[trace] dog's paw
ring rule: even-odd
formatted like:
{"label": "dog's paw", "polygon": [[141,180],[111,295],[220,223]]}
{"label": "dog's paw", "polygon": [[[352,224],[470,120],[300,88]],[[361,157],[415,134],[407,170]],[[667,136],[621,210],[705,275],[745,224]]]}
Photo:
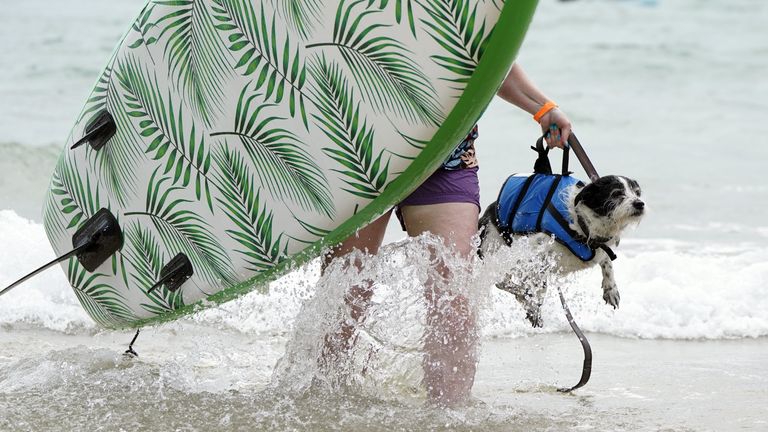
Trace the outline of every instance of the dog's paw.
{"label": "dog's paw", "polygon": [[615,309],[619,308],[620,296],[619,291],[615,285],[605,287],[604,285],[603,290],[604,290],[603,297],[606,303],[613,307]]}
{"label": "dog's paw", "polygon": [[541,305],[539,304],[529,302],[525,307],[525,317],[531,324],[534,328],[539,327],[539,328],[544,327],[544,321],[541,317]]}
{"label": "dog's paw", "polygon": [[529,309],[526,312],[526,317],[531,324],[535,328],[543,328],[543,320],[541,316],[541,312],[539,308]]}

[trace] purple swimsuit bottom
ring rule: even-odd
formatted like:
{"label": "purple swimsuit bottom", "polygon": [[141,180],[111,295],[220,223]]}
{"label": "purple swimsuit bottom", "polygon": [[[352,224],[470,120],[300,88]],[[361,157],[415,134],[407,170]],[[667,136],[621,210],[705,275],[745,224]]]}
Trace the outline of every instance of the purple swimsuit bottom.
{"label": "purple swimsuit bottom", "polygon": [[439,169],[435,172],[411,194],[396,206],[396,214],[403,229],[406,230],[404,220],[401,213],[401,207],[408,206],[430,205],[448,203],[473,203],[480,209],[478,172],[477,161],[475,153],[474,143],[478,135],[478,128],[476,124],[464,140],[460,143]]}
{"label": "purple swimsuit bottom", "polygon": [[478,176],[478,167],[454,170],[439,169],[433,174],[409,196],[399,203],[396,209],[396,214],[404,231],[405,225],[400,209],[405,206],[426,205],[449,203],[474,203],[480,210],[480,196]]}

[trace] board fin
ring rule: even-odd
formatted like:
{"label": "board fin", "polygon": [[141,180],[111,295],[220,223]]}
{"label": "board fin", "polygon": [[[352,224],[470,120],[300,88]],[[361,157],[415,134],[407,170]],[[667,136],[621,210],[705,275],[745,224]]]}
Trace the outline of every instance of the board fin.
{"label": "board fin", "polygon": [[117,129],[113,116],[107,110],[101,110],[96,116],[86,127],[86,135],[84,136],[71,147],[71,149],[75,149],[87,143],[96,151],[100,150],[116,133]]}
{"label": "board fin", "polygon": [[108,209],[102,208],[92,217],[86,221],[83,225],[74,235],[72,240],[73,246],[72,250],[35,270],[0,291],[0,296],[52,266],[67,260],[72,257],[76,257],[82,266],[91,273],[95,270],[123,246],[123,235],[117,220]]}
{"label": "board fin", "polygon": [[168,291],[174,292],[178,290],[194,273],[192,264],[187,256],[182,253],[178,253],[161,271],[161,279],[146,292],[148,294],[164,285]]}

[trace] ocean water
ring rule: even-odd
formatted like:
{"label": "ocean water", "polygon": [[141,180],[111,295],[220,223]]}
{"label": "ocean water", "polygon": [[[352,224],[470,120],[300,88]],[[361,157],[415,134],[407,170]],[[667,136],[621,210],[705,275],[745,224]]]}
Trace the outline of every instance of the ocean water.
{"label": "ocean water", "polygon": [[[589,0],[566,2],[542,0],[519,59],[532,79],[571,116],[576,132],[600,173],[627,175],[640,181],[650,213],[622,242],[615,268],[623,303],[617,311],[602,304],[598,269],[562,281],[571,309],[592,343],[596,361],[591,382],[573,395],[558,394],[555,388],[578,380],[582,355],[552,291],[544,304],[544,329],[530,329],[521,307],[506,294],[492,290],[492,281],[511,261],[479,263],[478,277],[464,281],[474,290],[482,334],[478,375],[470,405],[448,410],[426,407],[419,385],[423,307],[419,301],[419,242],[407,242],[394,222],[387,233],[388,248],[367,276],[379,281],[371,318],[345,374],[318,385],[313,378],[319,335],[337,311],[344,279],[363,276],[334,273],[336,279],[320,278],[316,262],[272,284],[268,294],[254,294],[186,319],[142,331],[136,346],[137,360],[121,356],[133,334],[100,330],[80,308],[60,269],[53,269],[0,299],[0,430],[361,430],[758,430],[768,430],[768,182],[764,177],[768,140],[762,126],[768,111],[768,37],[764,29],[768,4],[760,0]],[[0,1],[0,206],[0,287],[53,256],[40,222],[40,209],[51,171],[74,119],[114,44],[143,4],[143,0],[27,0],[23,2]],[[492,203],[506,175],[531,170],[534,154],[530,149],[539,132],[531,117],[497,99],[480,122],[479,154],[482,204]]]}

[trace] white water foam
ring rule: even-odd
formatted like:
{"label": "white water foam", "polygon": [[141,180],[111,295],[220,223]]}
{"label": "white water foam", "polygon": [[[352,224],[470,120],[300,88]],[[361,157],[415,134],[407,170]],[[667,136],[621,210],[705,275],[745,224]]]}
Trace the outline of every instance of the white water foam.
{"label": "white water foam", "polygon": [[[576,275],[563,286],[577,323],[586,331],[633,338],[708,339],[768,336],[768,248],[752,246],[719,246],[697,247],[678,240],[626,241],[617,251],[619,258],[614,264],[617,281],[622,297],[620,309],[613,310],[602,302],[599,269],[590,269]],[[189,320],[199,325],[230,329],[240,333],[260,335],[288,335],[304,302],[314,295],[319,276],[319,264],[316,262],[271,284],[269,295],[252,293],[240,299],[194,316]],[[80,307],[60,269],[51,269],[0,298],[0,324],[6,328],[30,326],[71,333],[90,333],[98,329]],[[54,257],[41,225],[21,218],[11,211],[0,211],[0,286],[8,285],[26,272]],[[532,330],[524,317],[523,308],[508,294],[492,289],[491,299],[484,312],[483,331],[486,336],[520,337],[541,332],[567,331],[568,327],[554,290],[550,290],[543,309],[544,329]],[[388,286],[402,288],[413,282],[412,277],[399,271],[399,280],[388,282]],[[397,291],[392,289],[385,292],[396,299]],[[501,270],[486,267],[484,271],[497,272]]]}
{"label": "white water foam", "polygon": [[[26,282],[0,298],[0,325],[22,324],[36,326],[63,332],[77,332],[94,330],[96,326],[82,308],[72,292],[64,273],[58,268],[49,270]],[[0,287],[8,286],[23,275],[52,260],[55,256],[41,225],[22,218],[12,211],[2,210],[0,214]]]}

